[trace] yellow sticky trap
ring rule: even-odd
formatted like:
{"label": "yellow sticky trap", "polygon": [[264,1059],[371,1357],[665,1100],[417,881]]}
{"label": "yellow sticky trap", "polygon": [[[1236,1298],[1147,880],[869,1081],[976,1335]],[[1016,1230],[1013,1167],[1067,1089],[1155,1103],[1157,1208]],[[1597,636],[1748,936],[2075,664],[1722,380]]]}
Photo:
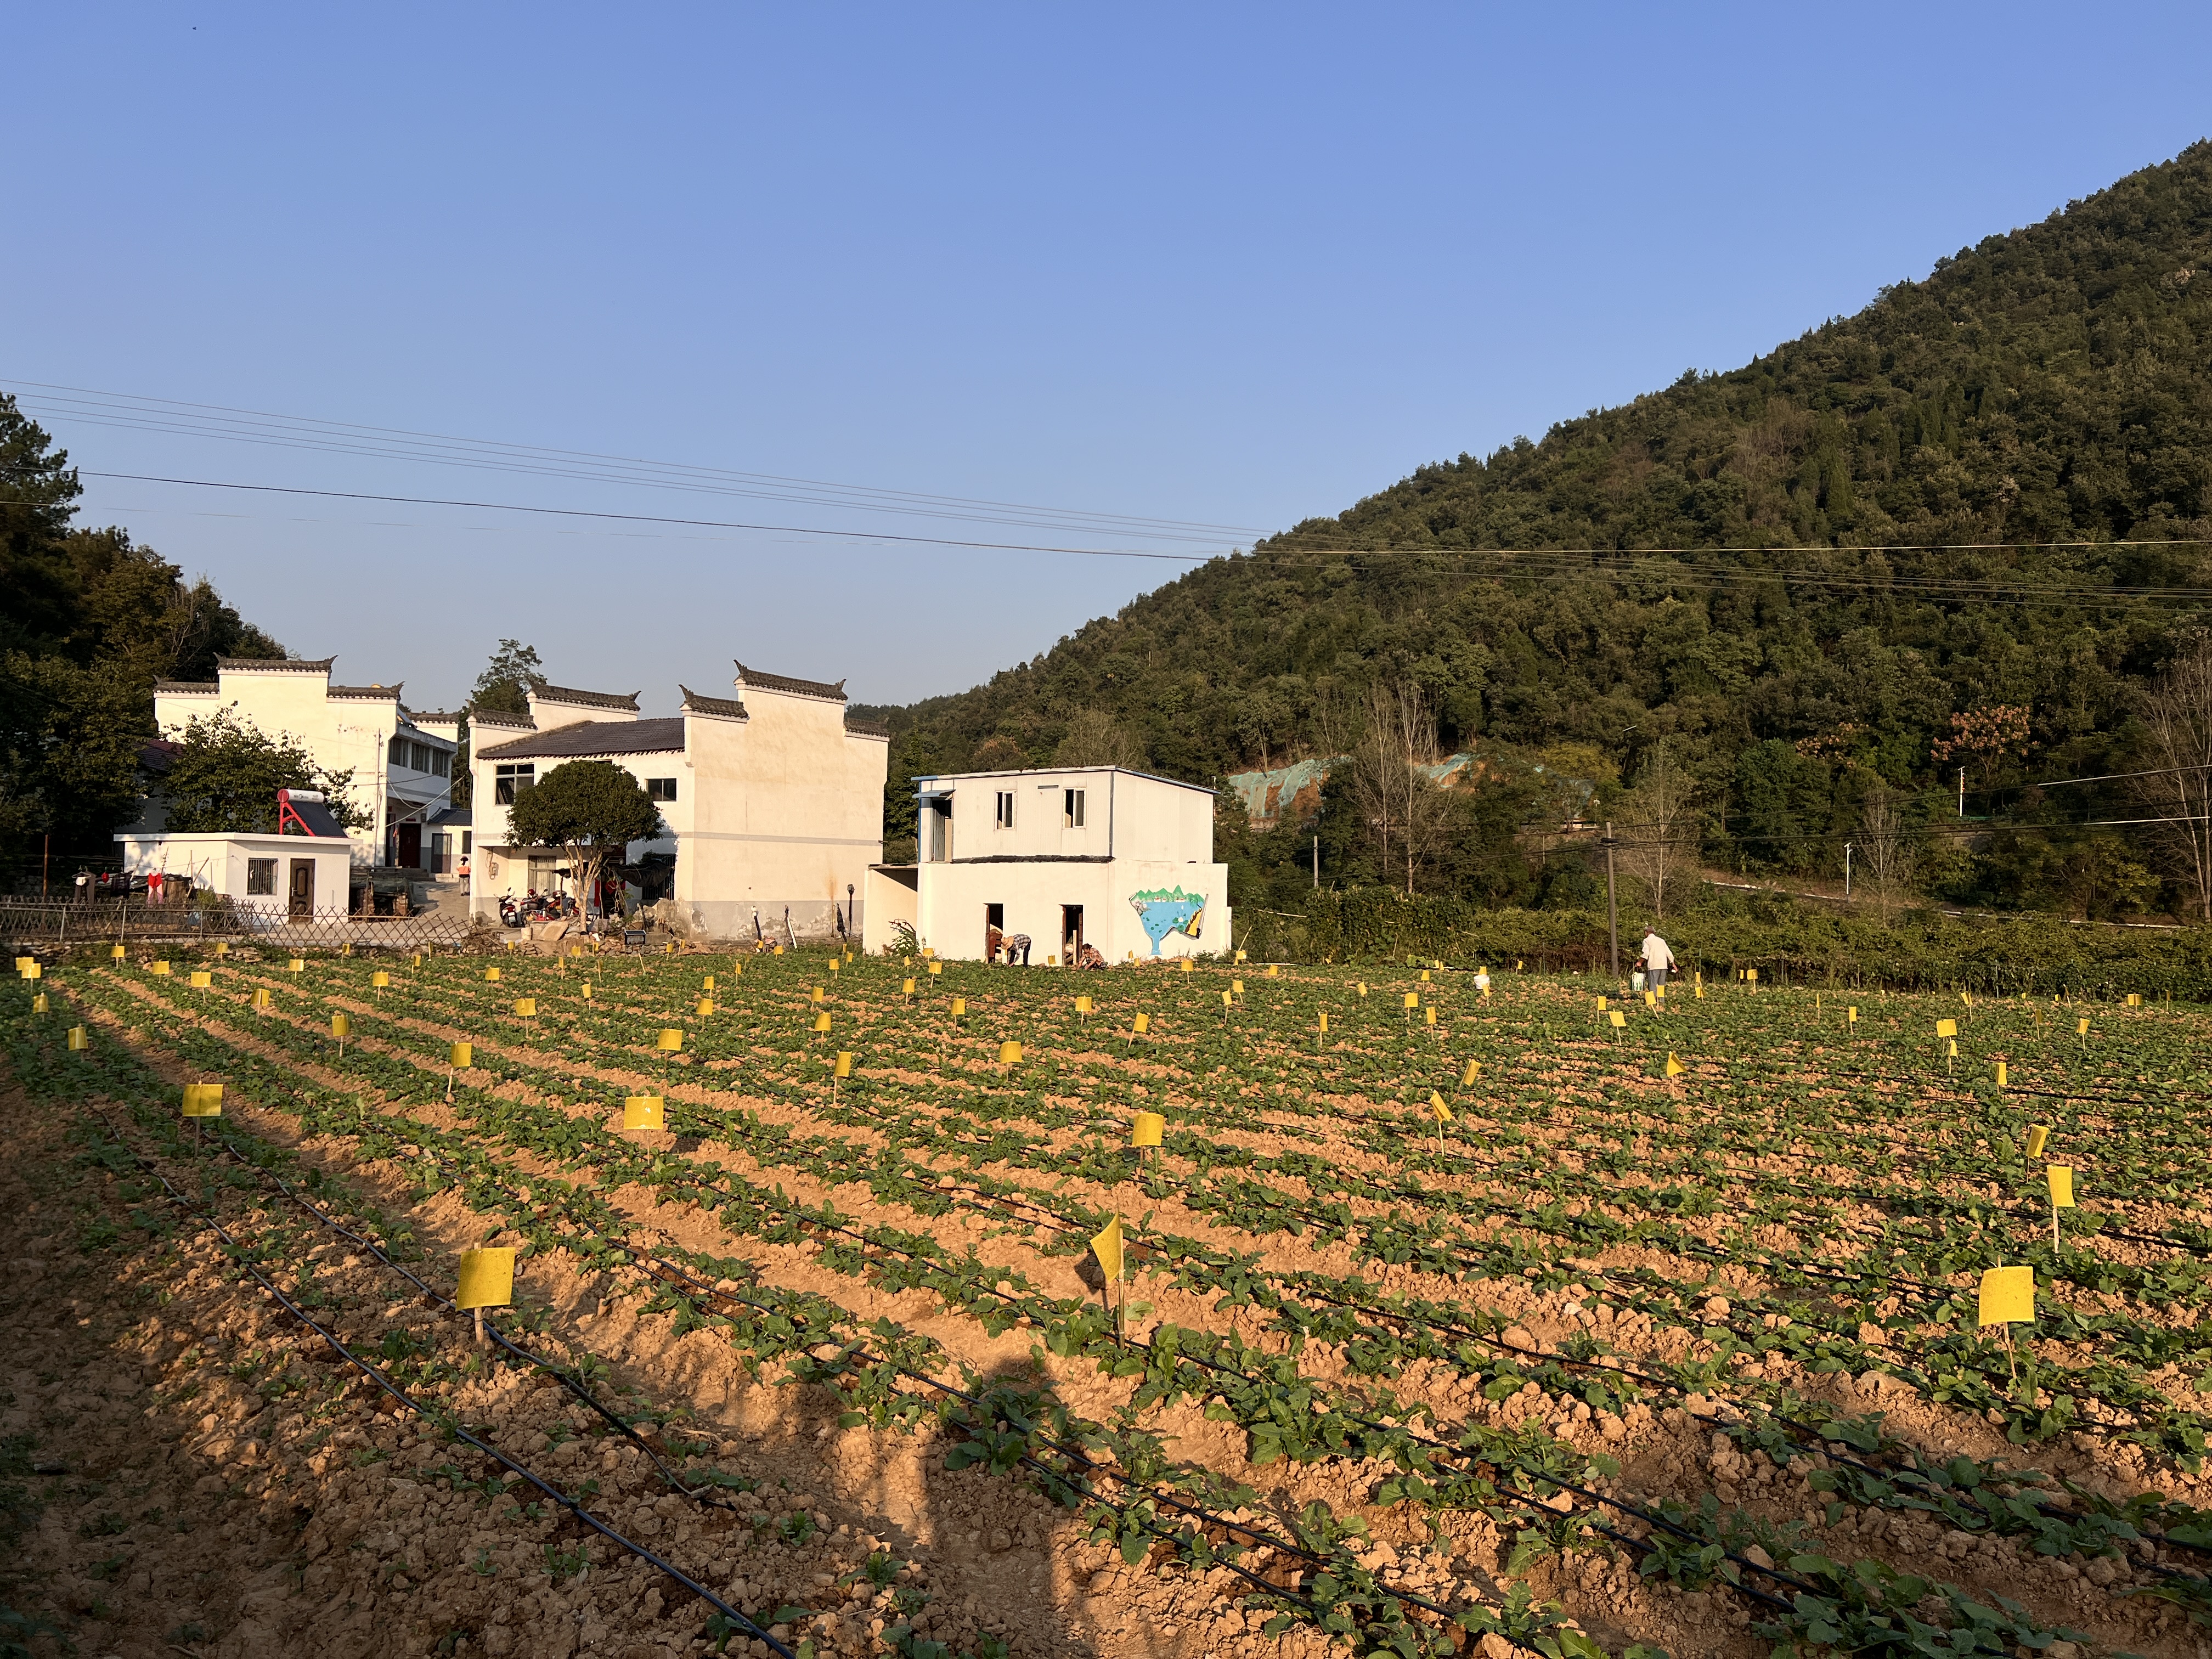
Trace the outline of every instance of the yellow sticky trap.
{"label": "yellow sticky trap", "polygon": [[1365,982],[1362,981],[1357,984],[1358,994],[1364,999],[1369,994],[1368,988]]}
{"label": "yellow sticky trap", "polygon": [[1644,1000],[1647,1009],[1656,1008],[1657,1000],[1656,991],[1647,990],[1644,994]]}
{"label": "yellow sticky trap", "polygon": [[418,969],[422,966],[423,958],[422,952],[417,951],[413,954],[411,960],[411,966]]}
{"label": "yellow sticky trap", "polygon": [[824,1010],[815,1013],[812,1023],[812,1030],[817,1034],[829,1032],[832,1028],[831,1015]]}
{"label": "yellow sticky trap", "polygon": [[1021,1063],[1023,1057],[1023,1049],[1020,1042],[1009,1041],[1000,1043],[999,1053],[999,1062],[1003,1065],[1012,1066]]}
{"label": "yellow sticky trap", "polygon": [[2032,1322],[2035,1317],[2033,1269],[2028,1266],[1989,1268],[1980,1276],[1978,1297],[1978,1326],[2014,1322]]}
{"label": "yellow sticky trap", "polygon": [[711,998],[702,998],[696,1003],[695,1011],[697,1016],[703,1018],[712,1015],[715,1012],[716,1005]]}
{"label": "yellow sticky trap", "polygon": [[710,993],[716,989],[715,976],[712,975],[703,975],[702,985],[702,990]]}
{"label": "yellow sticky trap", "polygon": [[49,999],[46,993],[40,992],[34,996],[32,1005],[32,1012],[35,1013],[44,1013],[50,1011]]}
{"label": "yellow sticky trap", "polygon": [[293,957],[288,961],[288,971],[294,974],[299,974],[304,971],[305,963],[303,958]]}
{"label": "yellow sticky trap", "polygon": [[156,961],[150,965],[149,971],[154,975],[166,976],[170,975],[172,972],[171,963],[165,959]]}
{"label": "yellow sticky trap", "polygon": [[273,995],[267,987],[258,988],[253,991],[251,1000],[251,1006],[257,1009],[265,1010],[273,1006]]}
{"label": "yellow sticky trap", "polygon": [[902,981],[902,994],[909,997],[916,994],[917,982],[914,977],[907,977]]}
{"label": "yellow sticky trap", "polygon": [[1271,963],[1267,966],[1264,976],[1271,979],[1279,977],[1279,964]]}
{"label": "yellow sticky trap", "polygon": [[733,963],[732,972],[734,977],[741,977],[744,971],[744,964],[740,963]]}
{"label": "yellow sticky trap", "polygon": [[2088,1033],[2090,1026],[2090,1021],[2088,1018],[2083,1017],[2077,1020],[2077,1034],[2085,1036]]}
{"label": "yellow sticky trap", "polygon": [[1470,1058],[1467,1062],[1460,1081],[1460,1085],[1462,1089],[1473,1086],[1480,1075],[1481,1069],[1481,1064],[1479,1060]]}
{"label": "yellow sticky trap", "polygon": [[1124,1256],[1121,1220],[1117,1214],[1100,1233],[1091,1240],[1091,1248],[1109,1282],[1119,1282],[1123,1277]]}
{"label": "yellow sticky trap", "polygon": [[1319,1032],[1325,1034],[1328,1029],[1329,1016],[1326,1010],[1318,1011],[1317,1017]]}
{"label": "yellow sticky trap", "polygon": [[1230,991],[1224,990],[1220,994],[1223,1006],[1226,1010],[1233,1006],[1233,994]]}
{"label": "yellow sticky trap", "polygon": [[1131,1133],[1131,1145],[1134,1147],[1160,1147],[1163,1144],[1164,1120],[1163,1115],[1149,1111],[1139,1111],[1135,1115]]}
{"label": "yellow sticky trap", "polygon": [[27,975],[29,969],[35,964],[35,959],[28,956],[19,956],[13,960],[15,967],[20,976]]}
{"label": "yellow sticky trap", "polygon": [[473,1057],[473,1043],[466,1042],[457,1042],[449,1045],[449,1063],[457,1069],[469,1069],[472,1067]]}
{"label": "yellow sticky trap", "polygon": [[1963,1005],[1969,1007],[1972,1006],[1971,993],[1963,989],[1960,994]]}
{"label": "yellow sticky trap", "polygon": [[817,986],[812,988],[811,1000],[813,1003],[819,1004],[824,1002],[826,999],[826,990],[824,987]]}
{"label": "yellow sticky trap", "polygon": [[512,1304],[515,1252],[513,1248],[483,1248],[464,1251],[460,1260],[455,1306],[462,1310]]}
{"label": "yellow sticky trap", "polygon": [[1240,995],[1244,994],[1245,990],[1244,982],[1241,978],[1232,979],[1231,992]]}
{"label": "yellow sticky trap", "polygon": [[2142,999],[2140,994],[2128,994],[2126,1000],[2126,1006],[2130,1007],[2139,1007],[2142,1006]]}
{"label": "yellow sticky trap", "polygon": [[659,1131],[663,1128],[665,1105],[662,1096],[647,1095],[625,1097],[623,1127],[625,1131],[640,1130]]}
{"label": "yellow sticky trap", "polygon": [[372,974],[372,988],[388,988],[391,981],[388,972],[379,970]]}
{"label": "yellow sticky trap", "polygon": [[331,1030],[333,1036],[342,1039],[350,1035],[350,1020],[348,1015],[342,1013],[331,1015]]}
{"label": "yellow sticky trap", "polygon": [[1148,1014],[1141,1012],[1135,1014],[1133,1020],[1133,1030],[1136,1035],[1144,1035],[1148,1033],[1150,1022]]}
{"label": "yellow sticky trap", "polygon": [[1611,1026],[1617,1030],[1625,1028],[1626,1021],[1625,1012],[1618,1009],[1610,1011],[1608,1017]]}
{"label": "yellow sticky trap", "polygon": [[1945,1018],[1936,1021],[1936,1034],[1939,1038],[1955,1038],[1959,1033],[1956,1019]]}
{"label": "yellow sticky trap", "polygon": [[1847,1011],[1847,1024],[1854,1024],[1858,1021],[1859,1011],[1856,1006],[1848,1006]]}
{"label": "yellow sticky trap", "polygon": [[68,1033],[68,1047],[70,1051],[82,1051],[88,1049],[88,1030],[84,1025],[70,1027]]}
{"label": "yellow sticky trap", "polygon": [[1595,1000],[1597,1009],[1601,1012],[1607,1010],[1608,1004],[1608,999],[1601,994],[1597,996]]}
{"label": "yellow sticky trap", "polygon": [[1431,973],[1429,969],[1424,969],[1419,971],[1419,981],[1423,983],[1431,983]]}
{"label": "yellow sticky trap", "polygon": [[185,1085],[183,1094],[182,1115],[186,1117],[214,1117],[222,1115],[224,1085],[218,1082]]}
{"label": "yellow sticky trap", "polygon": [[660,1051],[672,1053],[680,1051],[683,1046],[684,1032],[678,1028],[662,1028],[659,1033],[655,1047]]}
{"label": "yellow sticky trap", "polygon": [[1234,962],[1239,964],[1243,963],[1248,959],[1246,951],[1240,949],[1234,952]]}
{"label": "yellow sticky trap", "polygon": [[837,1079],[843,1079],[851,1078],[854,1056],[851,1051],[841,1051],[837,1054],[832,1074]]}
{"label": "yellow sticky trap", "polygon": [[485,968],[484,978],[487,982],[496,982],[501,978],[501,969],[496,964]]}
{"label": "yellow sticky trap", "polygon": [[2008,1073],[2007,1062],[2000,1060],[1996,1063],[1996,1086],[2002,1091],[2008,1085]]}
{"label": "yellow sticky trap", "polygon": [[1178,965],[1181,972],[1188,973],[1194,971],[1194,965],[1191,959],[1186,957],[1180,959]]}
{"label": "yellow sticky trap", "polygon": [[1693,997],[1698,1000],[1702,1000],[1704,988],[1700,981],[1693,986]]}
{"label": "yellow sticky trap", "polygon": [[584,1000],[592,1000],[593,995],[592,982],[587,981],[581,983],[581,995]]}
{"label": "yellow sticky trap", "polygon": [[1439,1125],[1449,1123],[1454,1120],[1450,1110],[1439,1094],[1432,1091],[1429,1103],[1431,1115]]}
{"label": "yellow sticky trap", "polygon": [[927,964],[927,974],[933,976],[941,975],[943,969],[942,963],[933,960]]}
{"label": "yellow sticky trap", "polygon": [[110,953],[112,960],[119,961],[126,959],[128,952],[125,945],[118,944],[112,946]]}
{"label": "yellow sticky trap", "polygon": [[1074,1000],[1075,1011],[1081,1015],[1087,1015],[1093,1012],[1092,999],[1087,995],[1079,995]]}
{"label": "yellow sticky trap", "polygon": [[1419,1006],[1419,1000],[1417,993],[1409,992],[1404,994],[1403,1006],[1407,1011]]}
{"label": "yellow sticky trap", "polygon": [[531,1018],[535,1016],[537,1010],[534,998],[517,999],[514,1004],[514,1012],[518,1017]]}
{"label": "yellow sticky trap", "polygon": [[1667,1057],[1665,1073],[1666,1076],[1672,1078],[1685,1074],[1687,1068],[1674,1052],[1670,1052]]}
{"label": "yellow sticky trap", "polygon": [[1956,1059],[1958,1055],[1958,1049],[1956,1039],[1951,1039],[1947,1043],[1947,1058]]}
{"label": "yellow sticky trap", "polygon": [[212,980],[211,973],[205,970],[193,970],[188,976],[189,984],[195,988],[208,988],[211,987]]}
{"label": "yellow sticky trap", "polygon": [[1748,983],[1756,983],[1759,977],[1759,973],[1756,968],[1746,969],[1746,979]]}
{"label": "yellow sticky trap", "polygon": [[956,996],[952,1000],[950,1012],[952,1018],[957,1019],[964,1018],[968,1011],[964,997]]}
{"label": "yellow sticky trap", "polygon": [[[779,944],[774,946],[773,954],[776,956],[781,956],[786,954],[786,945]],[[672,945],[671,949],[672,953],[673,947]]]}
{"label": "yellow sticky trap", "polygon": [[2030,1158],[2039,1158],[2045,1151],[2051,1132],[2049,1125],[2031,1125],[2028,1131],[2026,1156]]}
{"label": "yellow sticky trap", "polygon": [[2073,1170],[2071,1166],[2049,1165],[2045,1170],[2053,1208],[2066,1208],[2075,1207],[2073,1188]]}
{"label": "yellow sticky trap", "polygon": [[1424,1010],[1425,1024],[1431,1026],[1437,1024],[1437,1009],[1431,1006]]}

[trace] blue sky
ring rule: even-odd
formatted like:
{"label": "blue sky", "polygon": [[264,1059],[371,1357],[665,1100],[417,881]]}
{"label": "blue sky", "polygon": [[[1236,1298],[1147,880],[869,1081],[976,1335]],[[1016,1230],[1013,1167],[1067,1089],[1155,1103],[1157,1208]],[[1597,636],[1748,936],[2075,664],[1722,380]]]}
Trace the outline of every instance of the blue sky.
{"label": "blue sky", "polygon": [[[10,19],[11,222],[0,267],[0,374],[90,471],[963,540],[1202,553],[1346,506],[1428,460],[1492,447],[1699,368],[1730,368],[1985,234],[2029,222],[2212,131],[2204,7],[1097,8],[36,8]],[[405,682],[418,708],[451,703],[501,635],[536,642],[558,682],[643,693],[649,711],[727,684],[733,656],[891,702],[964,688],[1171,576],[1176,563],[88,480],[87,518],[126,524],[304,655],[337,653],[344,678]],[[523,472],[205,436],[204,419],[100,418],[34,383],[848,485],[1204,524],[1183,539],[966,507],[887,513],[748,484],[743,495],[610,481],[569,460]]]}

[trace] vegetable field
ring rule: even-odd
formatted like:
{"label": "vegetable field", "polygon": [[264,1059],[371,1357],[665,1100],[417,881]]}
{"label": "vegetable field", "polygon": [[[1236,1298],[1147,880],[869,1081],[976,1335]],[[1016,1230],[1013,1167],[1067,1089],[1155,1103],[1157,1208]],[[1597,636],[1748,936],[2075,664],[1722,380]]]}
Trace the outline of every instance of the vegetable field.
{"label": "vegetable field", "polygon": [[[1655,1000],[1592,980],[1394,968],[1137,967],[1088,974],[822,955],[258,959],[247,951],[198,961],[64,961],[10,994],[2,1030],[30,1110],[85,1118],[133,1182],[149,1230],[171,1183],[170,1230],[231,1215],[228,1261],[313,1310],[318,1224],[282,1195],[310,1194],[428,1289],[358,1292],[355,1375],[308,1364],[273,1325],[256,1385],[309,1430],[367,1413],[376,1370],[417,1404],[413,1442],[453,1450],[446,1491],[487,1489],[465,1430],[533,1474],[569,1437],[648,1444],[662,1469],[560,1488],[659,1568],[489,1472],[546,1547],[509,1573],[515,1599],[629,1585],[515,1650],[976,1654],[2212,1654],[2212,1489],[2202,1474],[2212,1388],[2204,1111],[2212,1014],[2193,1008],[1679,984]],[[484,1348],[444,1312],[463,1246],[516,1246],[515,1299]],[[392,1617],[470,1567],[428,1525]],[[1984,1273],[2032,1269],[2033,1319],[1979,1323]],[[182,1085],[222,1083],[224,1115],[194,1128],[177,1118]]]}

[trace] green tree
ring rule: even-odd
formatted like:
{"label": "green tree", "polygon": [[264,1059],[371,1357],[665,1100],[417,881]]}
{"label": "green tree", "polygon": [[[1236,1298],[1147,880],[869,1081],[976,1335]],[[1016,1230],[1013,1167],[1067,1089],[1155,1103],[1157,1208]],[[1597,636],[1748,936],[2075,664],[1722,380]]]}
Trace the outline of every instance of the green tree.
{"label": "green tree", "polygon": [[567,855],[571,873],[588,901],[607,862],[622,860],[630,842],[655,839],[666,834],[657,808],[638,781],[626,770],[605,760],[578,760],[558,766],[518,795],[508,811],[513,835],[523,844],[560,848]]}
{"label": "green tree", "polygon": [[477,678],[468,701],[469,708],[514,714],[527,714],[529,708],[527,692],[532,683],[542,677],[542,665],[538,652],[514,639],[501,639],[483,672]]}
{"label": "green tree", "polygon": [[349,830],[368,827],[372,816],[349,799],[354,769],[325,770],[294,737],[270,737],[226,708],[190,721],[179,738],[172,763],[161,785],[167,804],[167,828],[178,833],[274,833],[277,827],[276,790],[292,788],[322,791],[333,816]]}

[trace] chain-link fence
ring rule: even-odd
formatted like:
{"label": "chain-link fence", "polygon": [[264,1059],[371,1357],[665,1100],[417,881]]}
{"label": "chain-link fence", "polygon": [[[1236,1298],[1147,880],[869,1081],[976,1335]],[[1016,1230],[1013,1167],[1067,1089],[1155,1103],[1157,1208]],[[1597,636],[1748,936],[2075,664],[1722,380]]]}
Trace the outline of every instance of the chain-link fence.
{"label": "chain-link fence", "polygon": [[201,895],[182,903],[148,902],[143,897],[80,902],[0,897],[0,939],[19,948],[62,950],[101,943],[130,945],[223,939],[292,951],[340,949],[412,951],[431,945],[457,947],[497,933],[457,913],[435,912],[403,916],[356,914],[334,908],[295,915],[281,903],[260,905]]}

